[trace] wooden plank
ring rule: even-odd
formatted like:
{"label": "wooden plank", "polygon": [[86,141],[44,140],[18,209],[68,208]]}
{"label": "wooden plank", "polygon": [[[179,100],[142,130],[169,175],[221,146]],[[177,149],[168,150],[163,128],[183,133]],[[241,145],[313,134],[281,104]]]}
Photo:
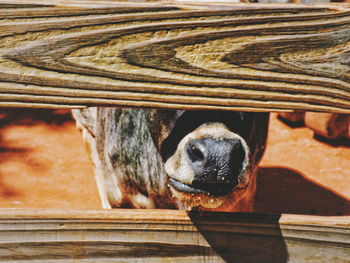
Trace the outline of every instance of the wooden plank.
{"label": "wooden plank", "polygon": [[350,67],[349,63],[350,35],[350,4],[339,4],[319,6],[211,3],[125,3],[106,1],[12,1],[1,0],[0,8],[0,106],[35,107],[81,107],[93,105],[107,106],[158,107],[193,109],[210,109],[260,111],[288,111],[293,109],[315,111],[350,113]]}
{"label": "wooden plank", "polygon": [[74,259],[83,262],[145,262],[174,262],[180,260],[187,262],[330,262],[349,262],[350,248],[350,222],[349,217],[326,217],[283,215],[270,215],[219,213],[201,213],[171,210],[128,210],[122,209],[94,211],[75,211],[28,209],[0,209],[0,261],[18,262],[22,260],[28,262],[45,262],[50,259],[56,262],[70,262]]}

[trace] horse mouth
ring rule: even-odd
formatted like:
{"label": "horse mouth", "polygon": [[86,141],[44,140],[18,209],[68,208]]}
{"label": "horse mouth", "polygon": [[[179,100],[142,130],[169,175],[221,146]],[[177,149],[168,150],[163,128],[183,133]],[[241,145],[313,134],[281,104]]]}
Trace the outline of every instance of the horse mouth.
{"label": "horse mouth", "polygon": [[183,183],[173,178],[169,178],[169,186],[171,190],[173,197],[178,201],[177,203],[180,209],[190,210],[195,209],[216,209],[221,206],[224,202],[226,198],[222,196],[214,195],[204,189],[198,188],[194,186]]}
{"label": "horse mouth", "polygon": [[189,185],[179,181],[173,178],[169,178],[169,181],[172,187],[176,190],[183,193],[192,194],[203,194],[208,196],[217,197],[222,197],[233,191],[234,187],[234,185],[224,184],[220,184],[200,185]]}
{"label": "horse mouth", "polygon": [[181,192],[193,194],[205,194],[209,195],[209,193],[202,189],[196,188],[190,185],[186,184],[183,183],[173,178],[169,178],[171,179],[169,180],[172,186],[177,190]]}

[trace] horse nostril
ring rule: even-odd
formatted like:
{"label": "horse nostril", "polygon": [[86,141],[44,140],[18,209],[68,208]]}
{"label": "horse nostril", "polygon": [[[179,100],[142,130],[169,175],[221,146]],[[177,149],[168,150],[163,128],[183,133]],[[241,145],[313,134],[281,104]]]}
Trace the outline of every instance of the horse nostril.
{"label": "horse nostril", "polygon": [[227,191],[238,184],[238,178],[242,171],[246,153],[241,141],[238,139],[224,139],[218,140],[210,138],[201,138],[203,139],[194,140],[189,142],[186,147],[186,151],[188,158],[188,162],[193,172],[193,176],[192,185],[213,194],[219,195],[229,192]]}
{"label": "horse nostril", "polygon": [[203,161],[205,158],[204,153],[205,149],[202,144],[201,146],[199,143],[190,143],[187,147],[187,152],[188,156],[192,162],[201,161]]}

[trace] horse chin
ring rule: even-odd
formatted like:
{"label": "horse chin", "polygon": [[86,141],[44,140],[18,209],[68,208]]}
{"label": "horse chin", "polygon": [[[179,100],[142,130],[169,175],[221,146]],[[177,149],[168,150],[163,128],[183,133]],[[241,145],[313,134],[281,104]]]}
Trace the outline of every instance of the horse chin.
{"label": "horse chin", "polygon": [[201,210],[207,210],[216,209],[220,207],[225,201],[228,198],[226,194],[226,196],[214,196],[203,193],[190,193],[182,192],[177,190],[172,186],[170,186],[170,189],[173,196],[177,201],[177,204],[180,209],[188,210],[192,210],[195,208],[197,208]]}

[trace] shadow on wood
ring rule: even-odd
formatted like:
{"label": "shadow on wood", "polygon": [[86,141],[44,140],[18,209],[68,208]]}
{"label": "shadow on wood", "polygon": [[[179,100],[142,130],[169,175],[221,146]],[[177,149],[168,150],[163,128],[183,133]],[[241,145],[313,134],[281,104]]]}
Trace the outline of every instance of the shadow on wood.
{"label": "shadow on wood", "polygon": [[[344,251],[331,242],[328,244],[336,250],[324,250],[320,252],[317,244],[311,242],[311,235],[296,241],[282,229],[280,223],[281,213],[322,215],[326,216],[337,215],[350,215],[350,202],[345,198],[308,179],[299,172],[285,167],[268,167],[259,169],[255,208],[255,212],[268,214],[272,215],[198,212],[188,212],[190,218],[201,234],[220,257],[227,262],[243,262],[248,263],[259,262],[304,262],[308,258],[316,260],[315,262],[326,262],[314,256],[321,252],[323,258],[330,258],[334,253],[334,259],[344,255]],[[213,231],[215,223],[222,222],[219,228]],[[297,233],[295,229],[287,229]],[[288,259],[290,254],[293,259]]]}
{"label": "shadow on wood", "polygon": [[[306,262],[308,258],[320,262],[333,262],[336,258],[343,262],[348,262],[344,258],[347,254],[348,248],[344,245],[344,250],[333,242],[328,242],[329,249],[320,250],[321,243],[315,243],[314,229],[302,237],[300,230],[291,227],[286,230],[285,226],[281,225],[281,213],[298,214],[308,214],[328,216],[341,215],[350,215],[350,204],[349,200],[330,190],[308,179],[298,171],[283,167],[266,167],[259,170],[257,186],[257,192],[255,206],[255,212],[267,214],[212,213],[208,212],[188,212],[190,218],[201,234],[224,262],[243,262],[247,263],[274,262]],[[329,257],[330,261],[323,261]]]}
{"label": "shadow on wood", "polygon": [[[283,263],[288,261],[288,254],[285,242],[279,225],[280,215],[237,214],[233,213],[212,213],[188,212],[189,216],[198,230],[210,245],[225,262],[233,262],[258,263],[266,262]],[[222,226],[219,231],[215,230],[211,225],[217,224],[222,221]],[[268,229],[265,227],[268,223]],[[227,223],[227,227],[223,226]],[[251,224],[251,227],[246,226]]]}
{"label": "shadow on wood", "polygon": [[349,217],[329,217],[281,215],[243,214],[238,213],[190,212],[174,210],[157,210],[119,209],[94,211],[90,210],[53,210],[31,209],[0,209],[0,260],[14,262],[19,260],[30,261],[70,262],[74,259],[80,262],[189,262],[242,262],[246,263],[285,262],[347,262],[350,250],[349,229]]}

